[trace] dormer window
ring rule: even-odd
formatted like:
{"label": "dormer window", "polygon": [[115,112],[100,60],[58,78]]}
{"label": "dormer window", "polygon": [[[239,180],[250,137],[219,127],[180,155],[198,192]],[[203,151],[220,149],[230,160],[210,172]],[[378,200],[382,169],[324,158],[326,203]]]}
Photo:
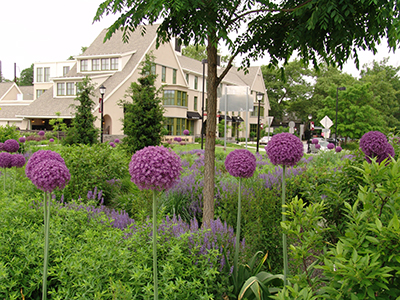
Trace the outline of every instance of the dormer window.
{"label": "dormer window", "polygon": [[89,70],[88,65],[88,61],[86,58],[85,60],[81,60],[80,67],[81,67],[81,71],[87,71]]}
{"label": "dormer window", "polygon": [[100,70],[100,59],[93,59],[92,62],[92,69],[93,71],[97,71]]}
{"label": "dormer window", "polygon": [[65,94],[65,83],[57,83],[57,96],[64,96]]}
{"label": "dormer window", "polygon": [[109,67],[109,59],[101,59],[101,70],[107,70],[111,69]]}
{"label": "dormer window", "polygon": [[110,59],[111,63],[111,70],[118,70],[118,58],[112,58]]}

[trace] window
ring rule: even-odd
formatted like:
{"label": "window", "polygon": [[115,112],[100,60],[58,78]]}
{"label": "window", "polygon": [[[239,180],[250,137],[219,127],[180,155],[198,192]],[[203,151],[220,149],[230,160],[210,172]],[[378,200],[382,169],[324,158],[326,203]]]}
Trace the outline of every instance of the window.
{"label": "window", "polygon": [[70,67],[68,66],[64,66],[63,69],[63,76],[66,76],[69,71],[70,71]]}
{"label": "window", "polygon": [[36,89],[36,98],[38,98],[47,90],[42,89],[38,89],[37,91]]}
{"label": "window", "polygon": [[194,99],[194,110],[197,110],[197,107],[198,97],[195,96]]}
{"label": "window", "polygon": [[199,77],[195,76],[194,81],[194,89],[196,89],[197,91],[198,87],[198,78]]}
{"label": "window", "polygon": [[118,58],[111,58],[111,70],[118,70]]}
{"label": "window", "polygon": [[250,124],[250,133],[255,132],[253,133],[257,134],[257,124]]}
{"label": "window", "polygon": [[175,69],[173,69],[173,84],[176,84],[177,80],[177,70]]}
{"label": "window", "polygon": [[68,82],[67,84],[66,95],[75,95],[75,83],[73,82]]}
{"label": "window", "polygon": [[183,135],[183,130],[184,132],[185,128],[186,119],[180,118],[176,118],[176,124],[175,131],[175,135]]}
{"label": "window", "polygon": [[81,70],[82,71],[86,71],[90,70],[88,68],[88,60],[81,60],[80,64]]}
{"label": "window", "polygon": [[166,82],[166,67],[164,66],[162,66],[162,70],[161,79],[162,82]]}
{"label": "window", "polygon": [[167,135],[173,135],[174,133],[174,118],[165,118],[164,127],[167,131]]}
{"label": "window", "polygon": [[65,84],[63,83],[57,83],[57,95],[60,96],[65,95]]}
{"label": "window", "polygon": [[156,75],[156,65],[154,62],[151,66],[151,73],[152,75]]}
{"label": "window", "polygon": [[186,80],[189,85],[189,74],[187,72],[186,76]]}
{"label": "window", "polygon": [[[251,116],[254,117],[258,117],[258,104],[257,106],[255,105],[254,104],[254,108],[252,112],[251,111]],[[260,108],[260,117],[264,117],[264,108],[262,105]]]}
{"label": "window", "polygon": [[50,69],[51,68],[47,67],[45,68],[44,69],[44,82],[49,82],[50,80]]}
{"label": "window", "polygon": [[37,68],[36,81],[39,82],[43,82],[43,68]]}
{"label": "window", "polygon": [[183,131],[186,129],[191,130],[193,130],[194,123],[192,120],[188,120],[183,118],[165,118],[164,125],[164,127],[167,131],[167,135],[183,135]]}
{"label": "window", "polygon": [[92,62],[92,69],[93,71],[97,71],[100,70],[100,59],[93,59]]}
{"label": "window", "polygon": [[110,69],[109,64],[109,59],[101,59],[101,70],[108,70]]}
{"label": "window", "polygon": [[187,107],[187,94],[186,92],[171,90],[165,90],[164,93],[163,100],[163,104],[166,105],[171,105],[182,106]]}

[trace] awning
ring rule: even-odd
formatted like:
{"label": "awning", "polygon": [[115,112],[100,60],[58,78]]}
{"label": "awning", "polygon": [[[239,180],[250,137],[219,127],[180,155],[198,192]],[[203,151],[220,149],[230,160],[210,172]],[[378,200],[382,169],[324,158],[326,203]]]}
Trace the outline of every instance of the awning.
{"label": "awning", "polygon": [[[225,116],[224,115],[220,115],[219,120],[220,123],[222,120],[225,120]],[[227,116],[227,122],[231,122],[232,120],[233,119],[229,116]]]}
{"label": "awning", "polygon": [[232,122],[236,123],[243,122],[245,121],[239,116],[232,116]]}
{"label": "awning", "polygon": [[193,112],[187,111],[187,118],[190,119],[201,119],[201,115],[197,112]]}

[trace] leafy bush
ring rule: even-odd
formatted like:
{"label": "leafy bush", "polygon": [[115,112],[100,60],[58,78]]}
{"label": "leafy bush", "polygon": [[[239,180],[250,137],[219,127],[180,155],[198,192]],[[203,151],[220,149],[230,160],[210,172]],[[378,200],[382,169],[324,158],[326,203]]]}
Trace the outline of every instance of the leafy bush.
{"label": "leafy bush", "polygon": [[19,132],[16,127],[15,125],[9,126],[11,125],[7,125],[3,126],[0,126],[0,141],[2,144],[3,142],[9,139],[13,139],[18,140],[19,136]]}
{"label": "leafy bush", "polygon": [[69,183],[63,191],[65,201],[76,200],[80,197],[84,198],[89,191],[96,187],[104,193],[105,204],[118,192],[111,180],[120,180],[125,177],[129,176],[128,167],[129,163],[129,159],[125,152],[118,147],[114,148],[110,148],[107,144],[95,144],[91,146],[87,145],[74,145],[67,147],[61,147],[57,148],[59,152],[64,159],[66,164],[70,171],[71,179]]}
{"label": "leafy bush", "polygon": [[[126,216],[106,208],[98,208],[77,203],[59,204],[52,202],[50,240],[48,291],[51,299],[144,299],[150,299],[153,294],[152,279],[151,223],[140,224],[130,221]],[[159,266],[159,289],[161,299],[220,299],[227,289],[226,276],[221,270],[221,253],[222,245],[228,248],[233,239],[233,232],[221,223],[210,229],[199,229],[194,222],[190,226],[178,219],[166,219],[159,226],[158,260]],[[19,197],[8,203],[5,198],[0,198],[0,226],[2,230],[0,241],[0,299],[21,299],[21,294],[27,299],[41,299],[41,275],[43,252],[43,218],[40,200],[34,204]],[[131,224],[123,230],[116,228],[121,222],[112,222],[117,219]]]}

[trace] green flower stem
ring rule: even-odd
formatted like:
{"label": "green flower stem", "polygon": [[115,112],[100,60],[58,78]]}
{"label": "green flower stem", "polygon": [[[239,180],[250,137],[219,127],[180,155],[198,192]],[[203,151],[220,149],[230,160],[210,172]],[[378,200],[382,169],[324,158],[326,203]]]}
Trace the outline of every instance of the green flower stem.
{"label": "green flower stem", "polygon": [[153,190],[153,267],[154,287],[154,300],[158,300],[158,286],[157,267],[157,201],[156,192],[157,191]]}
{"label": "green flower stem", "polygon": [[241,178],[239,177],[238,197],[238,207],[237,218],[236,237],[235,251],[234,258],[234,280],[237,281],[238,279],[238,257],[239,253],[240,237],[241,214]]}
{"label": "green flower stem", "polygon": [[[282,234],[283,253],[284,273],[284,283],[285,287],[287,285],[288,265],[287,243],[287,238],[285,233]],[[283,164],[282,183],[282,222],[286,222],[286,208],[285,203],[286,183],[285,174],[286,170],[286,166],[284,165]]]}
{"label": "green flower stem", "polygon": [[44,192],[44,231],[45,237],[44,258],[43,278],[42,299],[43,300],[47,300],[47,278],[48,266],[49,234],[50,210],[51,199],[50,194],[50,193]]}
{"label": "green flower stem", "polygon": [[6,168],[4,168],[3,171],[3,176],[4,178],[3,183],[3,188],[5,193],[6,189]]}

